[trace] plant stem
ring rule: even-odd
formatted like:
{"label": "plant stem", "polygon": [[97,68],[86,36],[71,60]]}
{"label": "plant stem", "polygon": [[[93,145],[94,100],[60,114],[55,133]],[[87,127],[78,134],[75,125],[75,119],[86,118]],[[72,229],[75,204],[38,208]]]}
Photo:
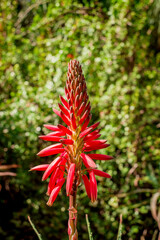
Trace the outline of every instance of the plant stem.
{"label": "plant stem", "polygon": [[92,234],[89,221],[88,216],[88,214],[86,214],[86,219],[88,231],[89,235],[89,239],[92,240],[93,240]]}
{"label": "plant stem", "polygon": [[77,192],[76,189],[77,191],[76,184],[76,180],[75,183],[73,185],[73,189],[72,194],[69,195],[69,213],[68,230],[69,240],[78,240],[77,223],[77,211],[76,196]]}
{"label": "plant stem", "polygon": [[120,214],[120,219],[118,233],[117,240],[121,240],[122,230],[122,214]]}
{"label": "plant stem", "polygon": [[39,240],[42,240],[41,234],[38,232],[30,217],[31,216],[28,216],[28,220],[36,234]]}

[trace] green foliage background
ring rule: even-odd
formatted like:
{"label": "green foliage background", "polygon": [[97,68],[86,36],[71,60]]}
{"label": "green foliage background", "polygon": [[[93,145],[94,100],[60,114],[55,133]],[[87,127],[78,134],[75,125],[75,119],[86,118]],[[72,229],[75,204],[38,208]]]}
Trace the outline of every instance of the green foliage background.
{"label": "green foliage background", "polygon": [[135,0],[80,1],[64,0],[27,0],[1,0],[0,27],[0,101],[0,133],[1,139],[0,164],[17,164],[21,166],[13,171],[17,173],[17,177],[1,177],[0,219],[0,239],[14,240],[37,239],[27,220],[29,214],[44,239],[67,239],[68,200],[63,189],[53,206],[49,208],[46,204],[47,198],[46,194],[47,182],[41,182],[41,173],[28,173],[31,166],[46,162],[50,162],[52,158],[41,159],[35,155],[41,149],[45,147],[45,143],[38,139],[38,135],[46,133],[43,124],[48,123],[56,124],[60,121],[52,111],[52,106],[56,108],[59,101],[59,94],[63,95],[68,63],[71,57],[80,61],[86,78],[90,99],[92,106],[93,121],[101,120],[102,137],[107,139],[111,146],[106,150],[99,151],[116,157],[113,161],[103,162],[97,161],[100,168],[112,175],[112,180],[106,180],[98,177],[98,200],[94,205],[89,201],[84,190],[84,186],[80,185],[78,200],[78,227],[80,239],[88,239],[87,228],[84,215],[88,212],[94,240],[108,239],[116,239],[118,230],[119,214],[123,214],[122,240],[151,239],[157,227],[157,223],[153,220],[150,209],[150,200],[153,194],[159,190],[160,175],[159,148],[160,140],[159,136],[160,120],[160,25],[160,0]]}

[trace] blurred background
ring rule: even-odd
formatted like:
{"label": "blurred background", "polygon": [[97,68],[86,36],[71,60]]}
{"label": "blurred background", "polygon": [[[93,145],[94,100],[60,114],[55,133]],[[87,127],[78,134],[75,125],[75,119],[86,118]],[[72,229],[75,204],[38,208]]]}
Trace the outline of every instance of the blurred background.
{"label": "blurred background", "polygon": [[0,146],[0,239],[14,240],[37,239],[26,217],[29,215],[44,239],[67,240],[68,199],[65,194],[64,188],[51,208],[46,205],[48,197],[46,196],[47,182],[41,182],[42,172],[27,172],[32,167],[45,162],[49,163],[53,158],[39,158],[35,154],[47,145],[38,136],[47,133],[42,125],[47,123],[56,124],[61,121],[52,111],[52,106],[58,109],[59,95],[64,93],[64,89],[67,73],[67,66],[70,59],[76,59],[80,61],[86,80],[92,108],[92,122],[101,121],[102,137],[112,145],[106,150],[98,151],[115,157],[112,161],[97,161],[100,168],[112,175],[111,180],[98,177],[98,200],[93,205],[87,197],[82,184],[79,189],[78,204],[78,224],[79,238],[87,240],[88,236],[84,213],[88,213],[94,240],[110,239],[116,239],[119,223],[119,215],[123,214],[122,240],[156,240],[158,232],[157,223],[152,216],[151,209],[156,210],[160,201],[151,201],[159,191],[160,175],[159,147],[160,141],[159,135],[160,119],[160,0],[117,0],[96,1],[82,0],[78,1],[66,0],[1,0],[0,27]]}

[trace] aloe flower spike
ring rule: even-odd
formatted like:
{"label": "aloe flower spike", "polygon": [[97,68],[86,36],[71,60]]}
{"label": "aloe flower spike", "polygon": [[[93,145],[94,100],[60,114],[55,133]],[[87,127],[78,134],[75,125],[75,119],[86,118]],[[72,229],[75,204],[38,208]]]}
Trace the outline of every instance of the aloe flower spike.
{"label": "aloe flower spike", "polygon": [[[99,140],[100,134],[99,135],[100,129],[97,129],[100,123],[100,122],[95,123],[90,126],[88,126],[91,119],[91,107],[88,96],[86,83],[81,66],[77,60],[71,60],[68,66],[68,70],[65,91],[66,100],[62,95],[60,98],[59,110],[53,108],[54,113],[60,117],[64,123],[64,125],[59,124],[56,126],[49,124],[45,124],[44,127],[51,131],[51,132],[46,135],[38,137],[43,140],[57,143],[51,145],[40,151],[37,155],[40,157],[45,157],[60,154],[58,157],[49,164],[44,164],[31,168],[31,171],[44,171],[42,179],[43,181],[50,177],[47,193],[49,199],[46,205],[52,206],[66,180],[66,194],[69,198],[69,211],[68,230],[69,240],[78,240],[77,223],[77,211],[76,196],[78,187],[82,178],[88,196],[93,203],[97,198],[97,182],[95,176],[110,178],[110,175],[97,169],[97,166],[93,160],[109,160],[113,157],[104,154],[86,153],[88,152],[109,147],[105,140]],[[89,178],[85,175],[88,174]],[[67,176],[65,180],[65,176]]]}

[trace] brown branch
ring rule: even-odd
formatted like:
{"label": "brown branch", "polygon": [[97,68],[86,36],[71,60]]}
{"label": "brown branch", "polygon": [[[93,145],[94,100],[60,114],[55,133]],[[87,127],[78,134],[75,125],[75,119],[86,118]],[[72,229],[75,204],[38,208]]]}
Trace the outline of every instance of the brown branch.
{"label": "brown branch", "polygon": [[0,170],[4,170],[14,168],[19,168],[21,166],[16,164],[12,164],[10,165],[0,165]]}
{"label": "brown branch", "polygon": [[0,176],[16,176],[18,174],[11,172],[0,172]]}

